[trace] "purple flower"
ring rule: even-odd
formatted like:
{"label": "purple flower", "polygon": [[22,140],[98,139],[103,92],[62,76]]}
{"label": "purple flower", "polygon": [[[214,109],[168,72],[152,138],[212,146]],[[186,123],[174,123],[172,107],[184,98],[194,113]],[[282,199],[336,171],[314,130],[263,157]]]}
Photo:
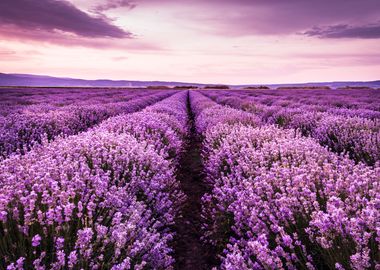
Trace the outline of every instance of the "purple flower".
{"label": "purple flower", "polygon": [[69,254],[68,259],[68,264],[69,268],[73,268],[76,265],[77,261],[77,255],[76,251],[73,251]]}
{"label": "purple flower", "polygon": [[78,247],[82,249],[88,246],[90,243],[92,239],[94,233],[93,232],[91,228],[87,228],[79,230],[78,231],[77,235],[78,237],[76,244]]}
{"label": "purple flower", "polygon": [[16,261],[16,265],[17,269],[22,270],[20,269],[24,269],[24,265],[25,257],[21,257]]}
{"label": "purple flower", "polygon": [[32,246],[35,247],[39,246],[40,244],[41,239],[42,239],[40,235],[38,234],[36,235],[32,238]]}

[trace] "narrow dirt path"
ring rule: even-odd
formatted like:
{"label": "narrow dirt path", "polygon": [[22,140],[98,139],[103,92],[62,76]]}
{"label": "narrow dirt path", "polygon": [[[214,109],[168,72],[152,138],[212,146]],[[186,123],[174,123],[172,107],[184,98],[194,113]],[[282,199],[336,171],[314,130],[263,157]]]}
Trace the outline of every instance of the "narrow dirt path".
{"label": "narrow dirt path", "polygon": [[174,240],[175,260],[175,269],[182,270],[196,270],[211,269],[214,263],[214,255],[211,248],[203,245],[201,239],[202,234],[201,229],[201,199],[208,189],[203,180],[203,166],[201,156],[201,148],[202,142],[196,132],[194,120],[194,115],[191,109],[189,97],[187,103],[189,118],[190,130],[188,135],[186,148],[180,160],[180,165],[177,176],[183,191],[187,197],[182,210],[182,215],[176,219],[176,236]]}

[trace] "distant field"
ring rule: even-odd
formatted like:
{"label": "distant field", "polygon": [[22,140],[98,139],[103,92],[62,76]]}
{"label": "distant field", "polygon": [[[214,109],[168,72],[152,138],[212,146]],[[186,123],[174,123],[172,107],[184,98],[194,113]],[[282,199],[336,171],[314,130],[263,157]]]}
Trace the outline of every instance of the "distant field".
{"label": "distant field", "polygon": [[227,86],[194,88],[182,86],[176,88],[152,87],[146,89],[120,88],[0,88],[0,269],[48,269],[213,269],[380,269],[380,91],[372,89],[285,88],[274,90],[261,87],[246,89],[231,89]]}

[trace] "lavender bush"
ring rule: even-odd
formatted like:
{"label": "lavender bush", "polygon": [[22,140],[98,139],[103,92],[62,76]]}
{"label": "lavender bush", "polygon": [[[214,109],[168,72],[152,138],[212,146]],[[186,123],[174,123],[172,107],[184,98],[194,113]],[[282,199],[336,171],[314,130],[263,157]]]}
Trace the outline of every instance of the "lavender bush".
{"label": "lavender bush", "polygon": [[31,149],[33,145],[40,144],[44,141],[50,141],[59,135],[64,136],[72,135],[84,131],[106,119],[121,113],[137,111],[172,94],[171,92],[157,92],[124,102],[117,102],[102,104],[96,104],[68,106],[58,110],[52,110],[45,112],[38,112],[30,111],[23,113],[14,113],[0,119],[0,158],[6,158],[11,154],[15,152],[24,153]]}
{"label": "lavender bush", "polygon": [[[13,156],[1,163],[0,178],[0,233],[1,239],[0,259],[2,265],[7,265],[8,269],[16,269],[33,266],[37,269],[85,268],[98,269],[171,269],[173,263],[172,250],[169,244],[173,237],[172,224],[183,198],[182,193],[179,189],[175,177],[174,161],[166,151],[170,148],[181,147],[181,132],[186,132],[186,106],[180,106],[188,93],[179,93],[146,109],[145,114],[161,115],[156,121],[166,125],[168,134],[177,134],[167,137],[159,130],[143,121],[140,113],[112,118],[102,125],[85,133],[65,138],[60,138],[51,143],[35,149],[24,155]],[[163,136],[142,136],[148,128],[152,134],[160,134]],[[128,120],[133,121],[134,129],[123,128],[129,126]],[[165,116],[172,119],[173,125],[168,124],[165,120]],[[160,148],[164,141],[167,148]]]}
{"label": "lavender bush", "polygon": [[203,92],[208,96],[220,103],[251,112],[260,118],[261,122],[277,125],[284,128],[293,128],[299,130],[302,135],[309,136],[317,139],[319,143],[330,148],[334,152],[347,154],[357,162],[363,162],[369,165],[373,165],[380,160],[380,124],[379,115],[380,94],[375,90],[345,91],[334,90],[314,91],[309,90],[295,91],[269,91],[265,93],[259,91],[260,95],[252,97],[245,91],[230,91],[226,98],[222,92]]}
{"label": "lavender bush", "polygon": [[[293,129],[280,129],[272,125],[258,126],[254,121],[250,124],[241,120],[238,113],[234,124],[231,114],[226,117],[228,124],[212,125],[205,129],[200,129],[204,137],[204,157],[208,183],[212,186],[212,191],[203,197],[204,240],[214,245],[221,257],[221,269],[377,269],[380,265],[379,204],[380,172],[379,168],[371,168],[361,163],[357,164],[345,157],[336,155],[320,145],[313,139],[303,137]],[[197,103],[205,104],[205,97],[193,93],[193,104],[198,117],[196,122],[205,123],[215,121],[202,112],[206,107],[198,106]],[[208,111],[218,106],[209,105]]]}
{"label": "lavender bush", "polygon": [[[189,222],[189,233],[194,228],[190,222],[202,225],[202,241],[216,251],[215,269],[338,269],[380,269],[380,178],[379,95],[374,91],[310,90],[230,90],[184,91],[156,90],[142,91],[119,89],[73,89],[35,89],[3,89],[0,113],[0,147],[2,158],[0,165],[0,269],[174,269],[177,253],[175,231],[187,205],[192,201],[203,204]],[[204,179],[203,192],[191,200],[191,187],[181,190],[184,186],[181,171],[189,147],[188,140],[194,129],[202,142],[202,160]],[[197,158],[193,153],[187,158]]]}

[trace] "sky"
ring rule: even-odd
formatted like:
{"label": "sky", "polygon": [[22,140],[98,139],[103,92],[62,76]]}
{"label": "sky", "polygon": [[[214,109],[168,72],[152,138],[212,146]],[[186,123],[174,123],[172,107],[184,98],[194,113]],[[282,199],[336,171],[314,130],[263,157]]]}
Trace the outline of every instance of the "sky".
{"label": "sky", "polygon": [[322,81],[363,81],[380,79],[380,0],[93,0],[0,0],[0,73],[24,73],[88,79],[152,80],[236,84],[317,82]]}

